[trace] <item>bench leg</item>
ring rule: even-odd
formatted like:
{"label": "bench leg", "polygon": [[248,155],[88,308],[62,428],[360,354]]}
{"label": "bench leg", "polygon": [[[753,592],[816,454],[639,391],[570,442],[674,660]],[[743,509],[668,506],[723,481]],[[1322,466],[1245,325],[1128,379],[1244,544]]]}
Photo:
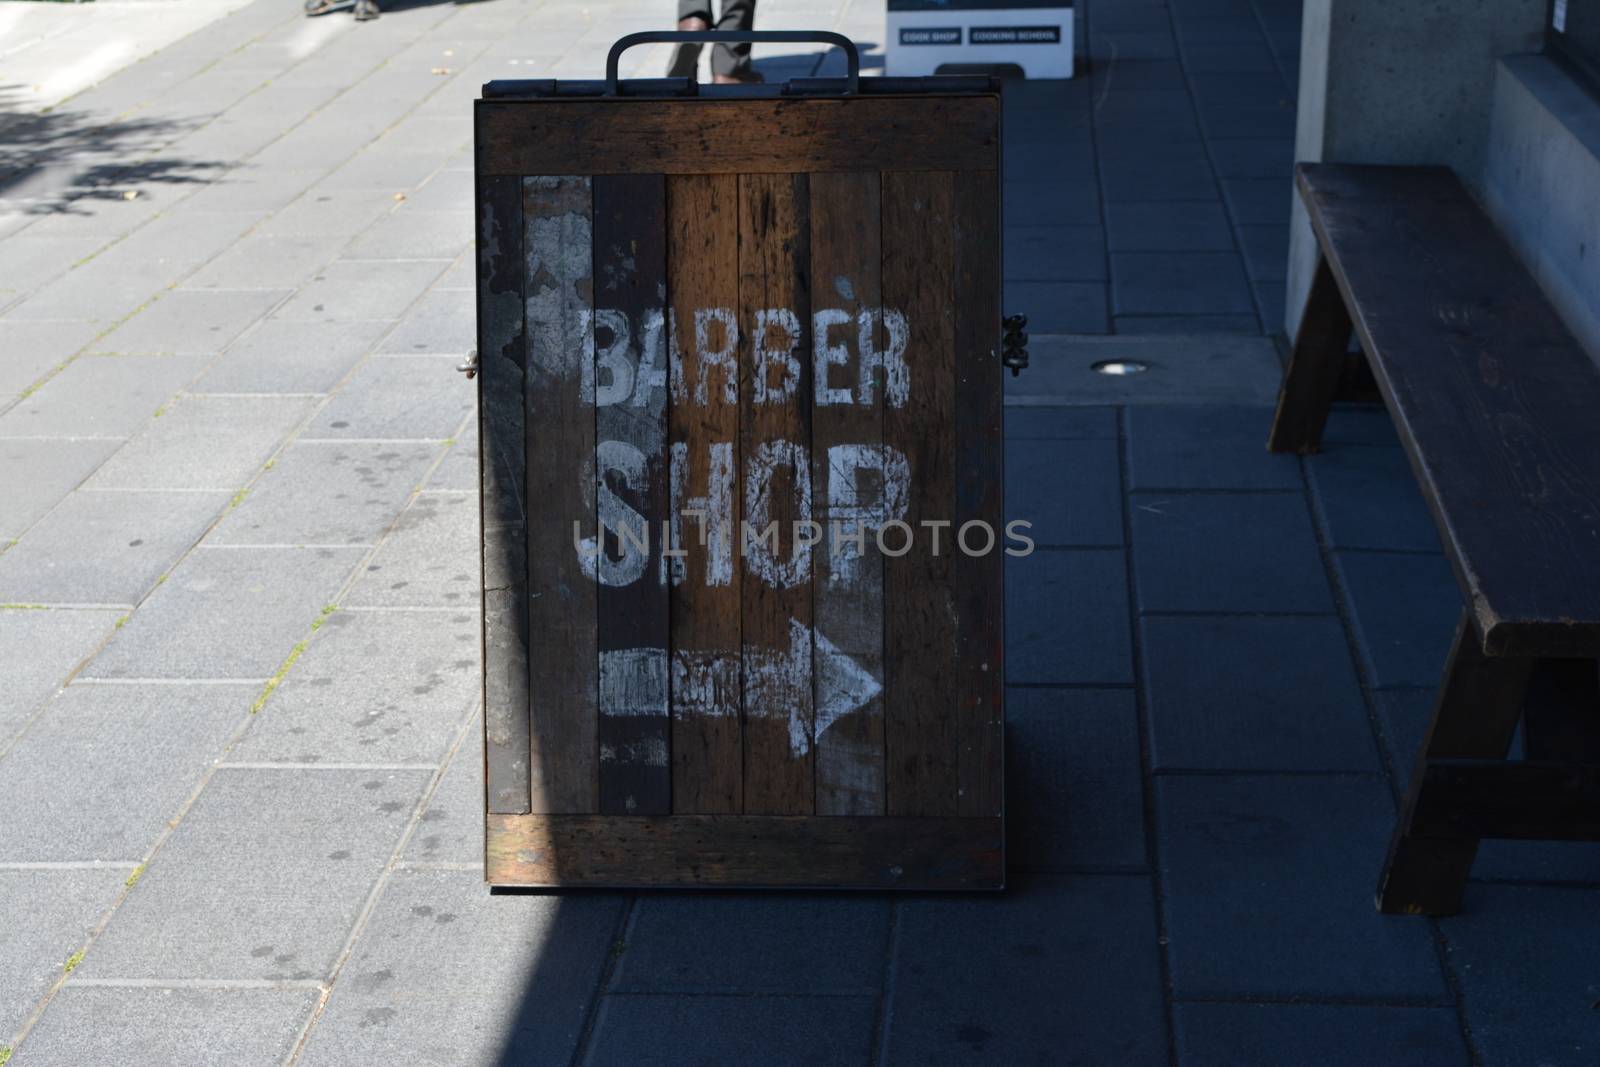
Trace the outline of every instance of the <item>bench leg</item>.
{"label": "bench leg", "polygon": [[1463,612],[1427,736],[1418,757],[1377,891],[1377,909],[1388,914],[1447,915],[1457,913],[1478,845],[1476,839],[1430,838],[1412,834],[1413,819],[1424,785],[1424,772],[1429,760],[1453,758],[1504,759],[1515,734],[1529,677],[1531,660],[1485,657],[1473,621]]}
{"label": "bench leg", "polygon": [[1283,382],[1268,443],[1270,452],[1314,453],[1320,449],[1321,435],[1339,384],[1353,325],[1327,261],[1320,256]]}

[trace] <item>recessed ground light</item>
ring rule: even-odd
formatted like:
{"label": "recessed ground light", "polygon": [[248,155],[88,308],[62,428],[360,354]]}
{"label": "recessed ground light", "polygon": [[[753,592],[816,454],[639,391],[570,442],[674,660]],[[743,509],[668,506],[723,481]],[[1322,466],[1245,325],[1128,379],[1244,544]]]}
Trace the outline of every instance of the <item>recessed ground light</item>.
{"label": "recessed ground light", "polygon": [[1097,373],[1112,376],[1124,376],[1142,373],[1151,369],[1149,364],[1134,360],[1102,360],[1091,365],[1091,369]]}

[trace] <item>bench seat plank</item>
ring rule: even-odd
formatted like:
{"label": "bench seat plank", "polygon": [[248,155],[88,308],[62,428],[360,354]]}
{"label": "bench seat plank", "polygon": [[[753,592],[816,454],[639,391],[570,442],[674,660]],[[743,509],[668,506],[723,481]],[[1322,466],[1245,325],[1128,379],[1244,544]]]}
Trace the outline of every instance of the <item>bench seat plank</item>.
{"label": "bench seat plank", "polygon": [[1594,656],[1600,653],[1600,372],[1560,321],[1526,270],[1449,168],[1300,164],[1296,178],[1311,220],[1423,492],[1489,655]]}

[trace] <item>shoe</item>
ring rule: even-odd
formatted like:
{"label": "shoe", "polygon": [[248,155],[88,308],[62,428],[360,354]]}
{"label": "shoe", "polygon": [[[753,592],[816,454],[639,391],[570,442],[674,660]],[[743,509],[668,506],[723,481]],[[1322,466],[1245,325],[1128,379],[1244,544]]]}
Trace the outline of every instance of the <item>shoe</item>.
{"label": "shoe", "polygon": [[714,74],[714,84],[765,84],[765,78],[761,73],[748,66],[731,74]]}
{"label": "shoe", "polygon": [[359,21],[370,21],[378,18],[380,13],[376,0],[356,0],[353,10],[354,20]]}
{"label": "shoe", "polygon": [[339,5],[340,0],[305,0],[304,7],[305,14],[309,16],[321,16]]}

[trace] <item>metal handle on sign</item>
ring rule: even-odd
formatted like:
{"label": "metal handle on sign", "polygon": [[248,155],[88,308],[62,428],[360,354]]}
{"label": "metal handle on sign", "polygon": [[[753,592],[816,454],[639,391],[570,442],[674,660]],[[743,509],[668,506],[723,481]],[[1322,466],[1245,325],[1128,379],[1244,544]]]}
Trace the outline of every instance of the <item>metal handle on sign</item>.
{"label": "metal handle on sign", "polygon": [[606,64],[607,94],[621,96],[618,70],[621,53],[636,45],[651,43],[826,43],[844,50],[847,64],[847,94],[859,94],[860,70],[859,50],[853,41],[837,32],[819,31],[645,31],[627,35],[615,41],[608,54]]}

